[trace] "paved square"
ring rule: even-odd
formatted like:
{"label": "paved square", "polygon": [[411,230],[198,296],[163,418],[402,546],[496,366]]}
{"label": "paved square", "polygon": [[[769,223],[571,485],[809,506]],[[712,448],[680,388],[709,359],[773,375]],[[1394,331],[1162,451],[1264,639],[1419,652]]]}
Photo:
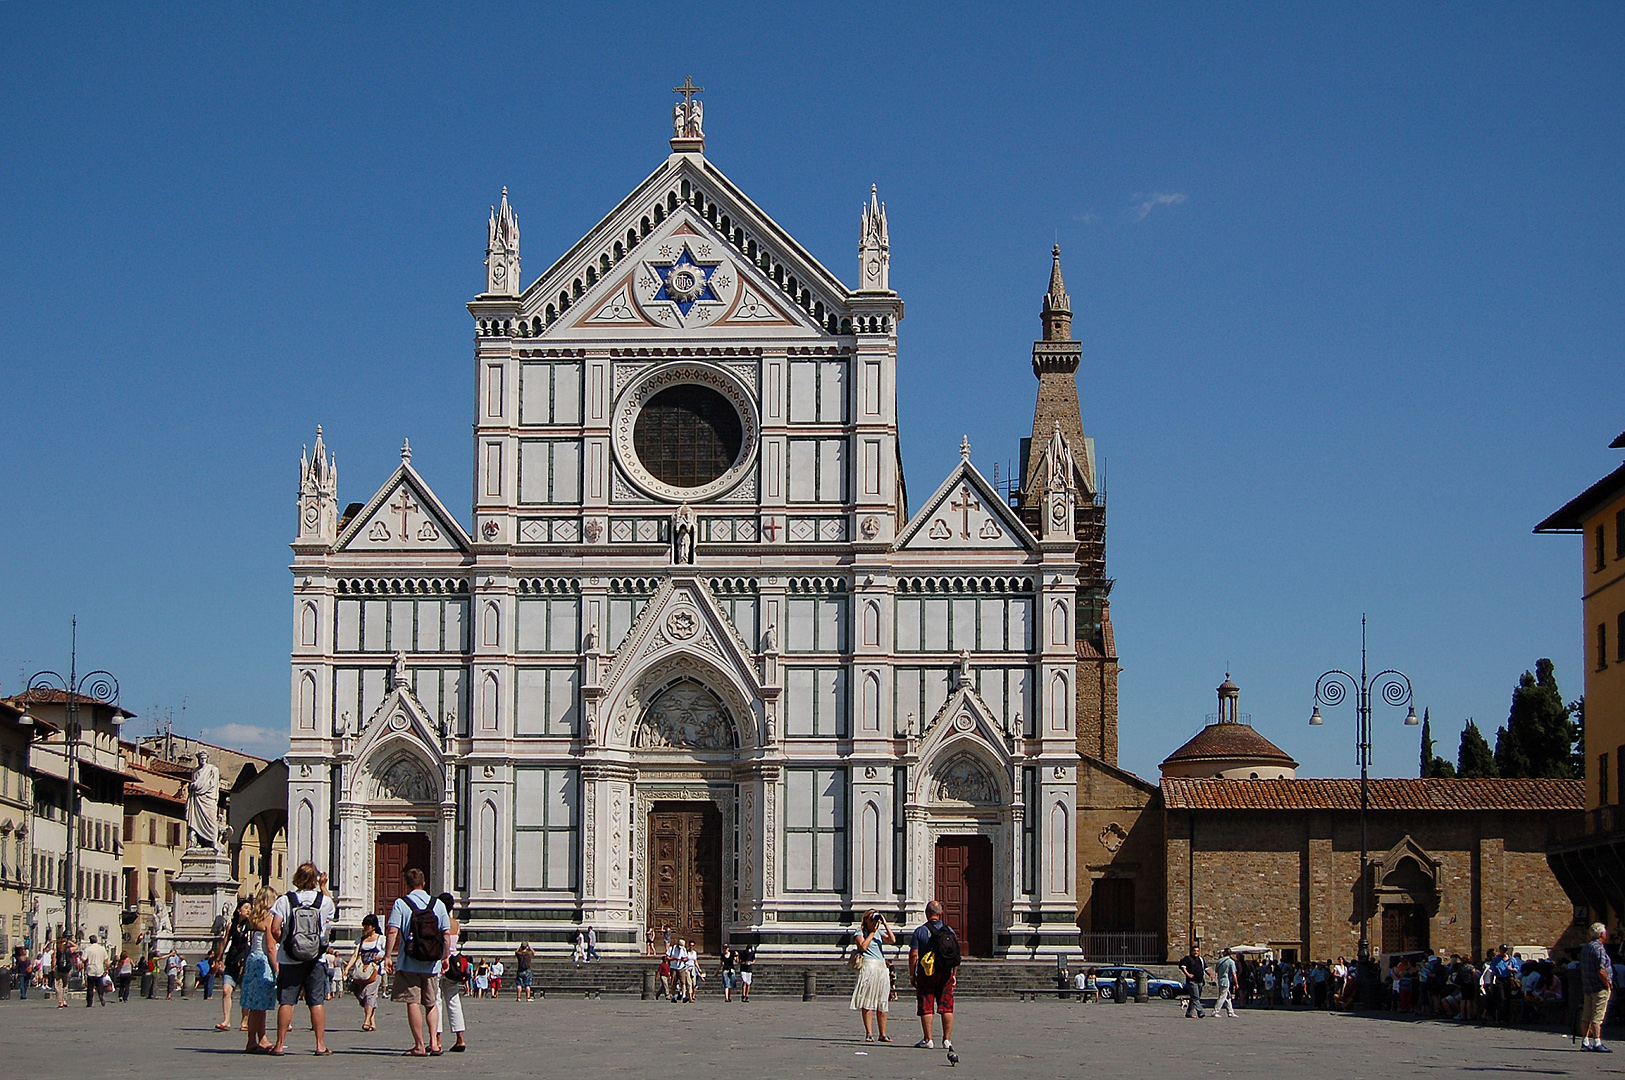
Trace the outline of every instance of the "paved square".
{"label": "paved square", "polygon": [[890,1046],[861,1043],[861,1023],[840,995],[809,1002],[780,997],[727,1005],[710,993],[690,1007],[626,997],[552,999],[521,1005],[510,998],[469,1002],[469,1053],[406,1061],[397,1056],[410,1042],[400,1006],[381,1006],[378,1032],[362,1034],[354,1000],[337,998],[329,1007],[331,1058],[316,1060],[302,1006],[284,1059],[241,1055],[244,1035],[211,1029],[220,1016],[218,999],[139,1000],[86,1010],[81,999],[65,1010],[38,1001],[0,1000],[0,1037],[8,1076],[172,1078],[179,1076],[396,1078],[406,1076],[628,1078],[876,1077],[1101,1078],[1335,1077],[1339,1080],[1394,1080],[1394,1076],[1456,1077],[1517,1074],[1584,1077],[1625,1072],[1625,1041],[1615,1056],[1584,1054],[1551,1030],[1503,1029],[1304,1011],[1243,1011],[1238,1019],[1184,1020],[1177,1002],[1125,1005],[963,998],[955,1040],[963,1063],[951,1070],[943,1052],[911,1049],[920,1032],[911,1001],[897,1001]]}

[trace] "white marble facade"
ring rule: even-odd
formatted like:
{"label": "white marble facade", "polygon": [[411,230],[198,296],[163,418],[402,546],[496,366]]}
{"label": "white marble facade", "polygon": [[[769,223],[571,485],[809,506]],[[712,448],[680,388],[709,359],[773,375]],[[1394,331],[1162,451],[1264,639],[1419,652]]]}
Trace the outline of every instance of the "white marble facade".
{"label": "white marble facade", "polygon": [[[291,856],[329,867],[346,925],[373,908],[375,842],[381,834],[426,834],[432,882],[466,897],[477,937],[563,949],[582,922],[595,924],[608,951],[637,952],[650,911],[649,813],[657,804],[710,804],[721,814],[720,934],[780,952],[832,950],[860,911],[874,905],[914,921],[935,890],[937,840],[975,835],[991,842],[985,941],[997,953],[1065,947],[1075,930],[1075,584],[1072,465],[1055,469],[1053,531],[1034,537],[968,458],[910,513],[897,441],[896,382],[901,299],[890,289],[885,211],[872,191],[860,217],[859,289],[844,285],[717,170],[679,104],[672,154],[547,272],[519,288],[519,228],[505,191],[488,224],[486,291],[468,304],[475,333],[475,490],[471,532],[435,496],[403,448],[401,464],[359,511],[344,518],[324,435],[302,463],[294,574],[289,820]],[[672,452],[673,430],[698,415],[705,428],[701,450]],[[1057,462],[1071,452],[1058,434],[1044,454]],[[928,437],[958,438],[949,424]]]}

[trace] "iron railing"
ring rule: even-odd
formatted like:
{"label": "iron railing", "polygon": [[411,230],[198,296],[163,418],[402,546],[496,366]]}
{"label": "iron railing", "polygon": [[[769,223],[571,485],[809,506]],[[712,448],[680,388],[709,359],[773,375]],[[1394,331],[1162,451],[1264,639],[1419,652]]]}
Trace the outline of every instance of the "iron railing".
{"label": "iron railing", "polygon": [[1092,963],[1161,963],[1166,959],[1162,934],[1152,932],[1086,932],[1079,935],[1084,961]]}

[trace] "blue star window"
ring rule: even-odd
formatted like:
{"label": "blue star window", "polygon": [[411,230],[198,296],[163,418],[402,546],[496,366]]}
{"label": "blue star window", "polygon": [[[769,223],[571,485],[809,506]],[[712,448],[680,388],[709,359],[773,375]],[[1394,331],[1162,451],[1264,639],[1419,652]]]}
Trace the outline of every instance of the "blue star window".
{"label": "blue star window", "polygon": [[675,303],[682,315],[686,317],[696,302],[704,301],[717,301],[718,297],[711,288],[709,278],[721,262],[704,264],[696,263],[686,244],[677,260],[669,266],[655,268],[663,283],[653,299],[657,301],[663,300]]}

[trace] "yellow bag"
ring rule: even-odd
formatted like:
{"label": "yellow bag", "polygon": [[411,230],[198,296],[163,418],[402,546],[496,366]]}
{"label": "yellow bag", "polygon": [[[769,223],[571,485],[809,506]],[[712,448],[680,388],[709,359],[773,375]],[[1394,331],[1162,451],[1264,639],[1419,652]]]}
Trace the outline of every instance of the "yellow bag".
{"label": "yellow bag", "polygon": [[929,978],[934,976],[936,956],[934,952],[928,951],[920,955],[919,966],[919,971],[920,975]]}

